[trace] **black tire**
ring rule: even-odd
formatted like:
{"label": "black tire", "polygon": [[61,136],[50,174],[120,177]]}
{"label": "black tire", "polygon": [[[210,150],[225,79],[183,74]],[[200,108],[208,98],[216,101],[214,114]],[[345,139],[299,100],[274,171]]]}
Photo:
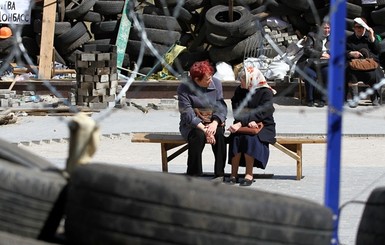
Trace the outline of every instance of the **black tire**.
{"label": "black tire", "polygon": [[71,53],[74,50],[79,48],[84,44],[91,40],[92,37],[90,33],[89,32],[85,32],[79,39],[68,45],[60,47],[62,48],[60,49],[63,54]]}
{"label": "black tire", "polygon": [[56,208],[64,204],[62,199],[63,191],[67,181],[58,171],[37,171],[34,169],[24,167],[4,160],[0,160],[0,179],[1,183],[0,194],[0,230],[19,235],[32,238],[49,239],[54,237],[62,215],[63,207]]}
{"label": "black tire", "polygon": [[70,31],[71,27],[71,23],[69,22],[55,22],[55,33],[53,34],[58,35],[60,35],[65,33],[69,31]]}
{"label": "black tire", "polygon": [[[170,13],[180,21],[180,22],[190,24],[195,24],[199,18],[195,15],[194,15],[186,9],[182,7],[178,7],[180,8],[170,8]],[[196,17],[198,18],[193,18]]]}
{"label": "black tire", "polygon": [[330,244],[333,226],[331,211],[326,207],[306,200],[254,190],[236,188],[184,176],[139,170],[118,166],[98,164],[91,164],[78,167],[72,174],[69,186],[65,228],[68,241],[71,244],[183,244],[223,244],[280,244]]}
{"label": "black tire", "polygon": [[[148,28],[143,29],[146,33],[149,40],[155,43],[162,44],[166,44],[166,45],[175,43],[179,40],[181,36],[180,32],[172,31],[158,29]],[[130,31],[130,37],[128,37],[132,40],[138,40],[138,41],[142,40],[141,36],[141,32],[136,29],[137,28],[132,28]]]}
{"label": "black tire", "polygon": [[182,70],[189,70],[192,65],[197,61],[208,60],[209,58],[209,53],[206,51],[193,52],[185,51],[187,52],[182,52],[175,60],[173,64],[173,68],[177,69],[180,67],[184,69]]}
{"label": "black tire", "polygon": [[126,1],[97,1],[94,6],[93,9],[93,11],[98,13],[102,15],[108,16],[122,14],[125,2]]}
{"label": "black tire", "polygon": [[99,22],[103,21],[103,16],[99,13],[92,11],[88,11],[86,14],[78,18],[80,21],[84,21],[93,23],[95,22]]}
{"label": "black tire", "polygon": [[371,12],[371,16],[372,20],[375,25],[385,25],[385,7],[383,7],[377,10],[375,10]]}
{"label": "black tire", "polygon": [[346,6],[346,17],[349,18],[353,19],[357,17],[358,16],[362,16],[362,7],[359,5],[354,4],[352,3],[348,3],[347,1]]}
{"label": "black tire", "polygon": [[172,16],[160,16],[156,15],[142,14],[143,15],[138,15],[138,18],[143,21],[144,25],[146,28],[150,28],[168,30],[176,31],[181,32],[182,30],[176,18]]}
{"label": "black tire", "polygon": [[[141,47],[142,42],[141,41],[133,40],[129,40],[127,45],[127,49],[126,50],[130,57],[132,57],[137,58],[139,54]],[[160,55],[162,55],[166,53],[169,49],[172,46],[170,45],[165,45],[153,43],[154,48],[157,50]],[[154,55],[152,51],[146,46],[148,45],[143,44],[145,49],[144,51],[144,55],[154,57]]]}
{"label": "black tire", "polygon": [[229,22],[228,15],[229,10],[228,6],[221,5],[217,5],[209,9],[206,13],[206,18],[207,32],[212,32],[216,34],[226,36],[241,37],[245,37],[249,36],[253,34],[257,31],[254,21],[253,17],[250,12],[250,11],[242,6],[235,6],[233,9],[233,21]]}
{"label": "black tire", "polygon": [[261,42],[263,41],[263,38],[260,32],[258,32],[253,35],[241,41],[234,45],[226,47],[214,47],[214,46],[210,48],[209,53],[211,60],[216,63],[221,61],[226,62],[232,63],[234,62],[238,62],[243,59],[246,51],[246,47],[251,44],[256,47],[259,47]]}
{"label": "black tire", "polygon": [[183,7],[190,11],[193,11],[206,6],[209,6],[210,4],[209,0],[185,0],[184,3]]}
{"label": "black tire", "polygon": [[93,7],[97,0],[78,0],[76,1],[72,0],[66,7],[65,13],[65,17],[70,20],[73,20],[78,18],[84,15],[85,14]]}
{"label": "black tire", "polygon": [[163,10],[154,5],[148,5],[143,7],[142,14],[157,15],[163,15]]}
{"label": "black tire", "polygon": [[385,187],[379,187],[374,189],[368,199],[365,205],[364,211],[360,222],[359,227],[357,234],[356,245],[379,244],[385,244],[385,232],[384,234],[385,226]]}
{"label": "black tire", "polygon": [[87,33],[88,31],[87,27],[84,22],[80,21],[81,22],[78,22],[68,31],[67,32],[60,35],[55,38],[55,47],[57,47],[59,49],[64,46],[69,46],[84,35],[84,33]]}
{"label": "black tire", "polygon": [[215,46],[222,47],[232,46],[233,45],[244,39],[239,37],[225,36],[218,35],[216,34],[211,32],[207,32],[209,33],[206,33],[206,38],[209,43]]}
{"label": "black tire", "polygon": [[118,31],[120,22],[116,20],[112,20],[110,21],[104,21],[100,22],[92,23],[90,29],[92,33],[97,35],[105,33],[111,33],[116,32]]}

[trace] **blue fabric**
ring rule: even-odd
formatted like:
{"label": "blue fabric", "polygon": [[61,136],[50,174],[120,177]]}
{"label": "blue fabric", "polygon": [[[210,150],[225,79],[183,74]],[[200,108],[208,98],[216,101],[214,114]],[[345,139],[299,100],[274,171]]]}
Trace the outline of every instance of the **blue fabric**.
{"label": "blue fabric", "polygon": [[[325,66],[320,69],[321,75],[319,78],[317,73],[314,69],[310,67],[306,67],[304,68],[304,72],[314,81],[318,83],[321,87],[325,87],[327,83],[328,71],[328,66]],[[307,102],[312,102],[315,100],[313,99],[319,100],[326,101],[326,98],[316,89],[315,88],[312,83],[311,84],[308,80],[304,79],[306,92],[306,98]]]}
{"label": "blue fabric", "polygon": [[[236,134],[237,133],[230,136],[231,137],[229,149],[229,159],[228,163],[231,164],[231,160],[236,153],[244,153],[251,156],[255,159],[254,162],[254,167],[265,169],[269,158],[269,144],[260,141],[257,135]],[[245,162],[243,154],[240,161],[240,166],[245,166]]]}

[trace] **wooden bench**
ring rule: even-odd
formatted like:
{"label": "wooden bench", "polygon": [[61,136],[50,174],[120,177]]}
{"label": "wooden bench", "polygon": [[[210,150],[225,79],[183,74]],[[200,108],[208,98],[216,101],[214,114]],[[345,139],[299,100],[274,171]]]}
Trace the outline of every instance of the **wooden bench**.
{"label": "wooden bench", "polygon": [[[176,157],[188,149],[187,143],[182,137],[179,133],[167,132],[133,132],[132,135],[131,142],[136,143],[161,143],[161,150],[162,172],[168,172],[168,163]],[[326,137],[320,136],[299,136],[293,137],[295,136],[285,137],[279,136],[275,138],[278,140],[273,146],[287,155],[296,160],[296,169],[297,171],[296,180],[300,180],[302,177],[302,144],[309,144],[326,143]],[[181,146],[181,148],[169,155],[168,156],[168,151],[175,148]]]}

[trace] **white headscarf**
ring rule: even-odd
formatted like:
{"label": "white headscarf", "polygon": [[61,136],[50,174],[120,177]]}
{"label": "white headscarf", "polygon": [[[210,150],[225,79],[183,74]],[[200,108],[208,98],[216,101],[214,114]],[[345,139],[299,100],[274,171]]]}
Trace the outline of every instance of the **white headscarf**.
{"label": "white headscarf", "polygon": [[246,87],[249,88],[251,84],[251,90],[254,89],[258,89],[262,87],[265,87],[270,89],[273,93],[274,94],[276,94],[276,90],[275,90],[269,85],[268,84],[263,74],[262,73],[252,61],[246,60],[245,59],[243,66],[244,66],[239,75],[239,78],[243,76],[245,76]]}

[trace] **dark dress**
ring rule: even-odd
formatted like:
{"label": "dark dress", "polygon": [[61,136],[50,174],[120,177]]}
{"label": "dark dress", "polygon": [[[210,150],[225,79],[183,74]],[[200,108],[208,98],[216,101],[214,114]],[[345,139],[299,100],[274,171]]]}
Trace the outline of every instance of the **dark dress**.
{"label": "dark dress", "polygon": [[[256,135],[249,135],[237,133],[231,134],[229,137],[229,156],[228,163],[231,164],[231,160],[236,153],[244,153],[254,157],[254,167],[265,169],[269,158],[269,144],[273,144],[276,142],[275,135],[276,137],[275,124],[273,114],[275,110],[273,103],[273,94],[270,89],[265,87],[256,89],[255,92],[244,108],[241,113],[236,113],[242,102],[249,92],[247,89],[243,89],[239,86],[235,91],[234,95],[231,100],[234,117],[234,123],[241,122],[243,126],[247,126],[248,123],[252,121],[259,122],[263,122],[264,126],[262,130]],[[240,161],[240,166],[245,166],[245,160],[244,160],[243,154]]]}

